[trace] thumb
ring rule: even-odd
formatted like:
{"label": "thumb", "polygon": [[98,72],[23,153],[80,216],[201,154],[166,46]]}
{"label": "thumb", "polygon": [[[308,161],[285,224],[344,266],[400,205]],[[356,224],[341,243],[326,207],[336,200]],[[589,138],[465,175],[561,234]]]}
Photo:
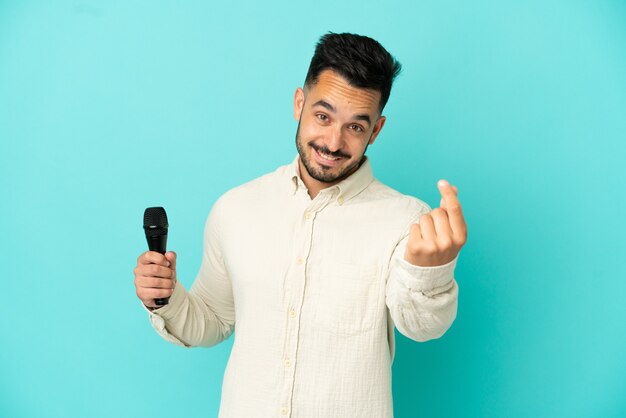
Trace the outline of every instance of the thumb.
{"label": "thumb", "polygon": [[176,267],[177,255],[175,252],[171,251],[165,253],[165,258],[169,261],[171,265],[170,266],[171,269],[176,270]]}

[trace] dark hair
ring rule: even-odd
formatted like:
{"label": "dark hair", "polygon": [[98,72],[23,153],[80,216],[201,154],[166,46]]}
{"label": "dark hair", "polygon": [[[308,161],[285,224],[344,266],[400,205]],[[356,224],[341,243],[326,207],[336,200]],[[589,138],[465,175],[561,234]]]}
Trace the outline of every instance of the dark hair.
{"label": "dark hair", "polygon": [[373,39],[365,36],[347,33],[337,34],[330,32],[321,37],[316,46],[305,81],[305,86],[315,85],[321,72],[329,69],[334,71],[346,79],[350,85],[359,88],[366,88],[375,90],[381,93],[379,109],[382,113],[390,95],[392,85],[395,78],[401,71],[401,65],[380,43]]}

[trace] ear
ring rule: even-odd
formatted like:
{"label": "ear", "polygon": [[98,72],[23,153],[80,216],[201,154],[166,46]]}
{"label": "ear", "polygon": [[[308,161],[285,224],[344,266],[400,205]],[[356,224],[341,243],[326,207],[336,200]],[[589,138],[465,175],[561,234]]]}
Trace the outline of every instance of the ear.
{"label": "ear", "polygon": [[300,119],[304,104],[304,92],[302,88],[298,87],[295,92],[294,99],[294,117],[298,122]]}
{"label": "ear", "polygon": [[384,125],[386,120],[386,116],[380,116],[375,123],[371,138],[370,139],[368,143],[369,144],[373,144],[376,138],[382,129]]}

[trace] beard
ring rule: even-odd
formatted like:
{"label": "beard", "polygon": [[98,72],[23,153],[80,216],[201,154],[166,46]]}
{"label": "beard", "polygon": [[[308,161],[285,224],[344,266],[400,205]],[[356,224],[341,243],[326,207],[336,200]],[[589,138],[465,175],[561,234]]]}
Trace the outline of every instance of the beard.
{"label": "beard", "polygon": [[[339,157],[349,159],[351,156],[340,151],[332,152],[325,146],[319,146],[313,143],[305,145],[310,148],[305,149],[300,133],[300,121],[299,119],[296,136],[296,146],[302,163],[309,175],[314,179],[323,183],[336,183],[346,178],[359,168],[366,158],[365,153],[369,145],[369,141],[359,159],[348,165],[343,167],[337,167],[338,171],[333,173],[332,168],[320,164],[319,167],[314,166],[312,152],[311,148],[316,151],[335,157]],[[309,151],[308,156],[306,151]]]}

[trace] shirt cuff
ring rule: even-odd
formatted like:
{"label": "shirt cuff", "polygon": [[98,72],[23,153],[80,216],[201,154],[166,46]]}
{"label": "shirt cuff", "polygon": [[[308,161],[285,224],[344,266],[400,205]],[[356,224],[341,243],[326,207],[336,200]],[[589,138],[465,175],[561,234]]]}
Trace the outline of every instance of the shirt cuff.
{"label": "shirt cuff", "polygon": [[165,339],[177,345],[185,347],[189,347],[189,346],[168,332],[165,324],[166,320],[175,317],[182,306],[186,294],[184,287],[177,282],[175,286],[173,294],[170,297],[168,304],[153,310],[151,310],[141,303],[144,308],[149,314],[150,321],[155,330]]}
{"label": "shirt cuff", "polygon": [[403,258],[399,257],[394,260],[398,268],[398,274],[396,275],[397,281],[412,290],[423,292],[443,287],[448,286],[454,277],[453,273],[458,259],[458,254],[453,260],[446,264],[438,266],[433,266],[427,267],[414,265],[410,263]]}

